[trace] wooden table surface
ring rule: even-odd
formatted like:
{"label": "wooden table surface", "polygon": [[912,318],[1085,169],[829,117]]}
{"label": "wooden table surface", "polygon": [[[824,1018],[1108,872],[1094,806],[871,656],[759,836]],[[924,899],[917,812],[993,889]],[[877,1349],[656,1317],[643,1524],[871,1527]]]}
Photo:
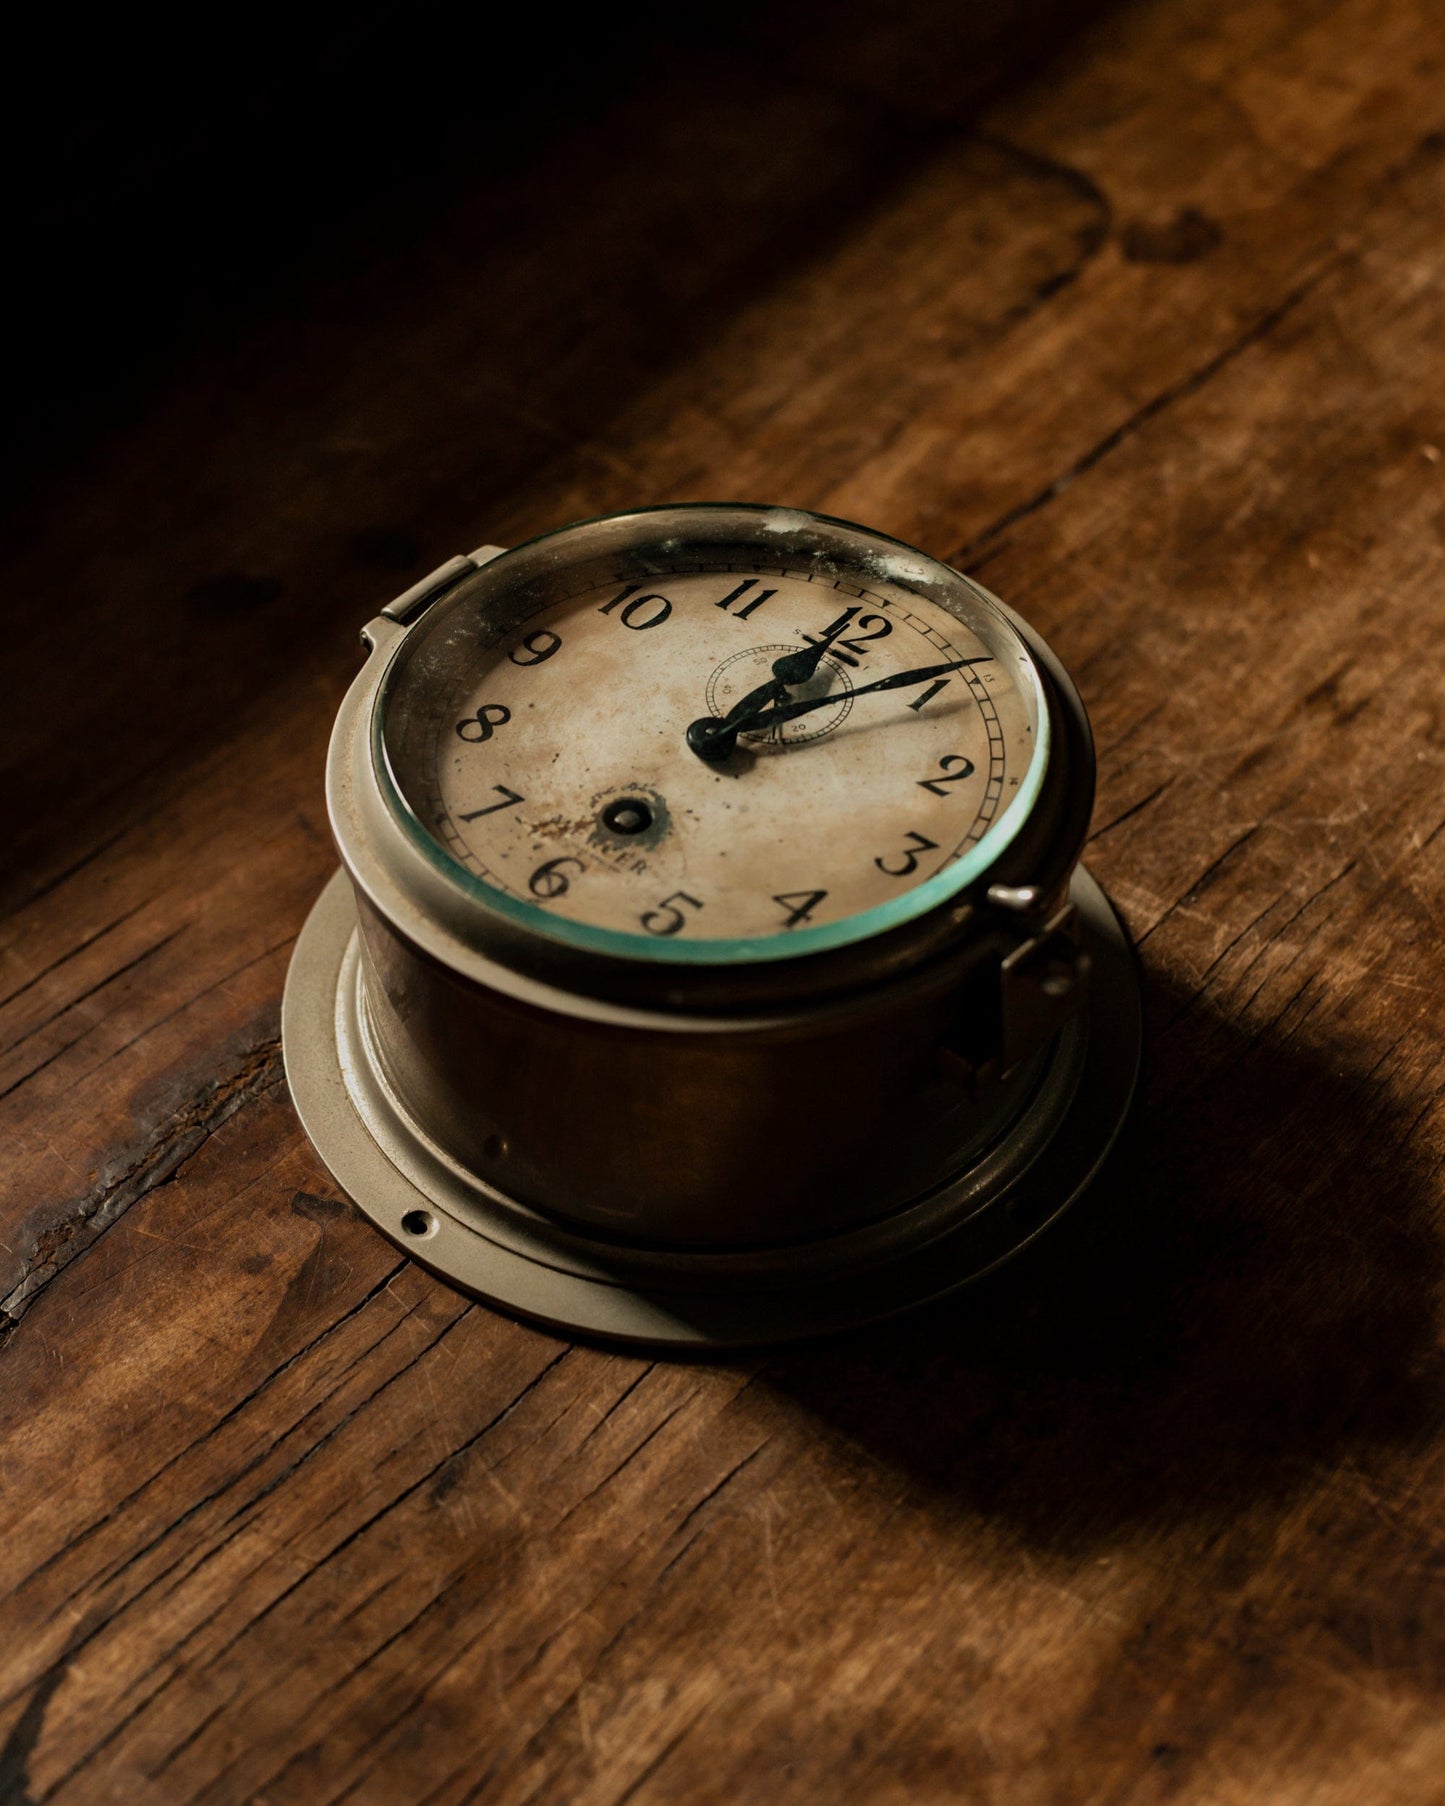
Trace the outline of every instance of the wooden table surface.
{"label": "wooden table surface", "polygon": [[[1445,1378],[1441,1358],[1445,1026],[1445,9],[1431,0],[1143,0],[1102,13],[1048,64],[978,100],[948,83],[948,41],[896,44],[883,9],[852,9],[857,40],[819,56],[697,45],[438,210],[411,239],[196,344],[132,410],[38,482],[6,532],[8,913],[0,962],[3,1124],[0,1801],[40,1803],[887,1802],[1435,1802],[1445,1798]],[[682,1365],[577,1347],[473,1305],[404,1260],[340,1197],[296,1125],[278,1062],[278,1004],[293,938],[333,865],[320,789],[325,740],[369,614],[451,552],[639,502],[730,497],[787,502],[866,521],[977,573],[1039,626],[1080,682],[1098,734],[1101,787],[1088,857],[1140,944],[1152,1030],[1145,1096],[1123,1148],[1087,1206],[1003,1277],[898,1326],[778,1356]]]}

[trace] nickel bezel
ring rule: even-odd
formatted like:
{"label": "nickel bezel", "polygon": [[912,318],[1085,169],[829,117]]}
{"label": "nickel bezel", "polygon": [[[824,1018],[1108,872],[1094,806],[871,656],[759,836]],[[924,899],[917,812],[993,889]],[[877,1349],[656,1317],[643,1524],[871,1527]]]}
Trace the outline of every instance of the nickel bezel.
{"label": "nickel bezel", "polygon": [[[575,523],[514,547],[463,577],[405,629],[383,618],[371,626],[372,660],[343,706],[332,742],[328,789],[336,838],[352,876],[384,917],[433,956],[485,983],[511,990],[541,981],[553,1008],[558,990],[715,1010],[720,1004],[773,1006],[853,989],[928,961],[987,931],[996,913],[979,907],[981,896],[997,881],[1056,897],[1076,862],[1092,796],[1092,755],[1086,720],[1072,685],[1038,637],[1001,601],[971,579],[901,541],[832,517],[751,504],[667,505]],[[631,559],[644,572],[649,549],[674,557],[683,543],[707,553],[747,545],[763,558],[809,559],[850,581],[884,580],[913,591],[952,613],[1013,659],[1034,721],[1036,746],[1024,783],[975,845],[910,892],[847,918],[781,935],[663,941],[556,916],[490,885],[458,861],[416,816],[391,766],[384,728],[388,700],[416,650],[460,611],[496,606],[499,634],[509,630],[505,599],[584,562]]]}

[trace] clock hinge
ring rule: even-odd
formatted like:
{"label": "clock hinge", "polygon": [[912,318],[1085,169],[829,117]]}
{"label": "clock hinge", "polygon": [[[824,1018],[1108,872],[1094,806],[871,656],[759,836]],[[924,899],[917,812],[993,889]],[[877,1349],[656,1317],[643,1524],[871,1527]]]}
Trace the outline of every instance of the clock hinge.
{"label": "clock hinge", "polygon": [[1000,1066],[1005,1071],[1047,1043],[1082,1006],[1087,986],[1089,958],[1082,946],[1078,909],[1069,902],[1047,921],[1039,932],[1020,944],[1002,960],[999,971],[999,992],[1001,1033]]}
{"label": "clock hinge", "polygon": [[447,561],[386,605],[380,612],[382,616],[401,625],[410,625],[425,609],[490,560],[500,555],[506,548],[488,545],[477,549],[468,555],[458,555]]}

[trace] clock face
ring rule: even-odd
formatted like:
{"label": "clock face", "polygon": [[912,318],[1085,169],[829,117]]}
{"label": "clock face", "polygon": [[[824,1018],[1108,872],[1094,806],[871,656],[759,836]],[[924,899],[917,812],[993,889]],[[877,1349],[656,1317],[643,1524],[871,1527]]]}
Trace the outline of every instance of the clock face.
{"label": "clock face", "polygon": [[[410,826],[459,880],[542,933],[658,958],[770,958],[858,939],[934,907],[983,870],[1021,822],[1041,779],[1048,722],[1034,662],[1004,613],[955,573],[898,543],[810,516],[759,509],[657,510],[656,537],[618,552],[594,547],[586,524],[560,532],[487,566],[484,580],[435,605],[408,635],[380,697],[378,746]],[[705,532],[666,533],[672,515],[705,519]],[[539,576],[537,547],[554,548]]]}

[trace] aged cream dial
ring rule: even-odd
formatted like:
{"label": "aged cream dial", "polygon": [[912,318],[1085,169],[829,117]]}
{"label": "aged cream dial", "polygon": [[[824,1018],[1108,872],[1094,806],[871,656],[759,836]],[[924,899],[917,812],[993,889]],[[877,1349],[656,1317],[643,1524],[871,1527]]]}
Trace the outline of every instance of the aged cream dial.
{"label": "aged cream dial", "polygon": [[933,901],[981,844],[1002,839],[1041,761],[1046,718],[1031,657],[1006,620],[979,607],[971,620],[921,593],[883,567],[867,585],[840,579],[825,561],[655,556],[646,575],[587,568],[485,621],[450,624],[443,643],[400,667],[383,712],[393,775],[418,824],[475,880],[532,911],[654,943],[745,942],[794,951],[822,929],[831,945]]}

